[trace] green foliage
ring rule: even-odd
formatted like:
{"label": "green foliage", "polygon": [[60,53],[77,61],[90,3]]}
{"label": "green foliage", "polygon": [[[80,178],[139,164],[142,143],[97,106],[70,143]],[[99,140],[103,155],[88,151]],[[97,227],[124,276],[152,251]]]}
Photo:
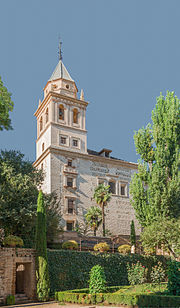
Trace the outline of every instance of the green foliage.
{"label": "green foliage", "polygon": [[180,296],[180,262],[174,261],[175,260],[171,261],[170,261],[168,265],[168,292],[173,295],[177,295]]}
{"label": "green foliage", "polygon": [[156,247],[162,248],[166,251],[171,252],[174,257],[178,257],[180,254],[180,220],[164,218],[153,223],[149,226],[145,227],[143,231],[140,236],[143,247],[146,252],[155,252]]}
{"label": "green foliage", "polygon": [[11,93],[9,93],[7,89],[3,84],[1,77],[0,78],[0,128],[1,132],[3,129],[9,130],[12,129],[10,117],[9,119],[9,111],[10,113],[13,109],[14,104],[13,103],[11,99]]}
{"label": "green foliage", "polygon": [[106,279],[103,267],[99,265],[94,265],[96,266],[93,266],[90,272],[89,287],[89,293],[92,294],[101,293],[106,291]]}
{"label": "green foliage", "polygon": [[13,295],[8,295],[6,298],[6,305],[14,305],[15,303],[15,296]]}
{"label": "green foliage", "polygon": [[109,246],[106,242],[101,242],[95,245],[94,246],[94,251],[105,252],[109,251],[110,247]]}
{"label": "green foliage", "polygon": [[151,278],[152,282],[153,282],[159,285],[160,288],[161,281],[162,283],[165,279],[165,270],[164,270],[162,265],[161,262],[157,262],[159,263],[153,267],[151,273]]}
{"label": "green foliage", "polygon": [[24,246],[23,240],[19,237],[18,236],[10,235],[6,237],[5,237],[3,242],[4,246],[14,247],[19,246],[21,247]]}
{"label": "green foliage", "polygon": [[145,282],[146,278],[146,271],[144,266],[142,266],[142,265],[139,261],[135,264],[127,264],[128,278],[128,280],[131,285],[142,284]]}
{"label": "green foliage", "polygon": [[118,252],[124,254],[129,254],[131,252],[131,248],[130,245],[120,245],[118,248]]}
{"label": "green foliage", "polygon": [[162,96],[162,93],[157,99],[157,103],[152,113],[152,127],[149,123],[146,128],[143,128],[136,132],[134,138],[137,153],[140,155],[140,159],[138,169],[138,173],[133,176],[130,186],[130,192],[132,196],[132,205],[135,210],[137,218],[143,227],[151,225],[154,221],[158,221],[164,218],[177,218],[180,214],[180,178],[178,174],[178,168],[180,156],[179,148],[180,140],[180,102],[173,92],[167,92],[166,97]]}
{"label": "green foliage", "polygon": [[132,245],[136,246],[136,236],[135,229],[134,220],[132,220],[131,223],[131,232],[130,236],[131,246],[134,246]]}
{"label": "green foliage", "polygon": [[64,290],[71,290],[77,288],[84,288],[88,287],[89,273],[92,267],[97,264],[101,265],[104,269],[108,286],[119,285],[128,285],[127,263],[137,263],[137,261],[141,261],[139,262],[148,269],[147,276],[148,281],[150,281],[150,276],[151,268],[155,266],[159,260],[163,264],[163,268],[166,269],[167,265],[167,261],[169,258],[162,256],[145,256],[134,254],[127,255],[123,255],[118,253],[110,254],[106,253],[82,252],[72,250],[48,250],[48,260],[51,290],[51,294],[54,294],[55,291]]}
{"label": "green foliage", "polygon": [[49,278],[48,267],[46,239],[46,210],[44,204],[43,195],[42,191],[40,191],[38,197],[37,208],[37,212],[36,233],[36,237],[35,241],[36,245],[36,256],[37,254],[36,260],[37,272],[36,270],[37,286],[37,295],[39,300],[42,301],[47,301],[49,297]]}
{"label": "green foliage", "polygon": [[3,243],[5,237],[5,233],[3,228],[0,228],[0,246],[2,242]]}
{"label": "green foliage", "polygon": [[77,250],[78,248],[78,243],[74,240],[69,240],[65,242],[62,244],[62,249],[64,249]]}
{"label": "green foliage", "polygon": [[98,229],[98,228],[102,221],[102,212],[100,208],[93,206],[90,208],[89,209],[87,213],[86,212],[85,218],[88,224],[94,232],[94,236],[96,236],[96,232]]}
{"label": "green foliage", "polygon": [[[140,286],[135,286],[139,291],[133,291],[131,287],[125,286],[121,288],[119,287],[107,287],[107,293],[88,294],[88,289],[76,290],[60,292],[56,292],[55,297],[61,304],[65,302],[69,303],[86,304],[95,304],[112,305],[110,304],[117,305],[124,305],[140,307],[163,307],[161,308],[167,307],[172,308],[170,307],[175,307],[179,308],[180,304],[180,296],[169,296],[161,294],[157,294],[156,291],[152,293],[144,293],[144,285],[143,288],[139,288]],[[151,289],[151,286],[146,285]]]}
{"label": "green foliage", "polygon": [[102,211],[102,222],[103,232],[103,236],[105,236],[105,217],[104,208],[110,200],[112,195],[109,191],[110,186],[105,186],[104,184],[100,184],[95,188],[94,192],[94,196],[93,197],[98,205],[101,207]]}

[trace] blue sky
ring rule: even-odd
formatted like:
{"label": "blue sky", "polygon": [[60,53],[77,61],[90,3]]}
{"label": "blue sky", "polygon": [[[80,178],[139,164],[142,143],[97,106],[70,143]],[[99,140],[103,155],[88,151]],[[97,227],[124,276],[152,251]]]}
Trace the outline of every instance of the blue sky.
{"label": "blue sky", "polygon": [[88,147],[97,151],[104,147],[112,149],[112,155],[116,157],[131,161],[137,161],[133,138],[133,132],[150,122],[151,112],[155,105],[156,98],[162,91],[164,95],[167,90],[173,90],[180,98],[180,41],[179,37],[180,19],[180,1],[170,0],[153,0],[149,1],[143,0],[53,0],[49,1],[43,0],[1,0],[0,37],[0,74],[5,85],[11,93],[15,106],[11,117],[14,130],[0,132],[1,149],[17,149],[24,153],[28,159],[35,161],[36,120],[33,115],[38,105],[39,98],[42,99],[42,90],[53,71],[58,61],[58,38],[60,34],[63,42],[63,61],[70,74],[75,81],[79,90],[84,89],[85,99],[90,102],[87,112]]}

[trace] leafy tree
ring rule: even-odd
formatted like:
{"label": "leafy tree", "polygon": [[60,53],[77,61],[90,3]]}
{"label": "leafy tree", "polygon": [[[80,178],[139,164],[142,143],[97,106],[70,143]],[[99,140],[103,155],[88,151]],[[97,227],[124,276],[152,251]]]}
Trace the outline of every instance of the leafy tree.
{"label": "leafy tree", "polygon": [[87,222],[90,226],[91,228],[94,232],[94,236],[96,236],[96,232],[98,228],[102,221],[102,212],[100,208],[93,206],[91,207],[90,207],[86,215],[85,214],[85,218]]}
{"label": "leafy tree", "polygon": [[143,227],[147,226],[155,221],[165,217],[176,218],[180,216],[180,178],[178,174],[179,161],[180,157],[179,151],[180,137],[180,101],[174,94],[174,92],[167,92],[166,97],[161,94],[157,99],[157,103],[154,110],[152,112],[152,126],[149,124],[135,133],[134,137],[136,149],[141,158],[138,167],[138,173],[133,176],[130,186],[130,192],[132,196],[132,205],[135,210],[137,218]]}
{"label": "leafy tree", "polygon": [[106,291],[106,280],[105,273],[103,267],[99,265],[94,265],[96,266],[93,266],[90,272],[89,289],[90,294],[92,294],[101,293]]}
{"label": "leafy tree", "polygon": [[103,236],[105,236],[105,217],[104,208],[110,200],[112,194],[109,191],[110,185],[106,186],[103,184],[98,184],[100,185],[96,187],[94,193],[94,198],[97,204],[101,207],[102,211],[102,222],[103,232]]}
{"label": "leafy tree", "polygon": [[180,221],[179,221],[175,219],[171,219],[163,218],[165,219],[160,219],[157,223],[157,221],[154,222],[150,225],[144,228],[144,229],[140,236],[141,238],[142,244],[145,250],[152,250],[152,251],[156,249],[156,247],[162,248],[166,251],[168,251],[172,253],[172,254],[175,258],[179,256],[180,254],[180,236],[179,238],[180,230]]}
{"label": "leafy tree", "polygon": [[38,298],[40,301],[44,301],[48,300],[49,296],[50,287],[49,286],[49,276],[48,267],[47,252],[46,231],[46,210],[44,204],[43,194],[41,190],[38,195],[37,210],[36,232],[35,243],[35,247],[37,256],[36,259],[36,264],[37,268],[36,272],[37,282],[37,294]]}
{"label": "leafy tree", "polygon": [[10,117],[9,119],[9,111],[10,113],[13,109],[14,104],[13,103],[11,99],[11,93],[9,93],[7,89],[3,84],[1,77],[0,78],[0,130],[6,129],[7,130],[12,129]]}
{"label": "leafy tree", "polygon": [[[31,162],[25,160],[23,154],[17,151],[1,151],[0,156],[0,228],[4,229],[6,235],[12,234],[20,237],[24,240],[25,246],[32,247],[34,241],[35,231],[35,225],[37,209],[37,204],[38,191],[37,187],[42,183],[43,179],[42,171],[34,168]],[[59,203],[57,202],[57,198],[55,194],[44,195],[47,217],[47,237],[49,242],[56,237],[60,230],[60,224],[61,216],[59,212]]]}
{"label": "leafy tree", "polygon": [[133,219],[131,222],[131,232],[130,236],[131,246],[134,246],[132,245],[136,246],[136,238],[135,227]]}

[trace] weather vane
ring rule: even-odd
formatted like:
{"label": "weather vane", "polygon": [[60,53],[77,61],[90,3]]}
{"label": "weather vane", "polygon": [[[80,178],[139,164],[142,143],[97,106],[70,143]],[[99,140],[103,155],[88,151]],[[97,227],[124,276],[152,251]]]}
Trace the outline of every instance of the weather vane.
{"label": "weather vane", "polygon": [[58,52],[59,56],[59,60],[62,60],[62,42],[60,41],[60,37],[59,40],[59,51]]}

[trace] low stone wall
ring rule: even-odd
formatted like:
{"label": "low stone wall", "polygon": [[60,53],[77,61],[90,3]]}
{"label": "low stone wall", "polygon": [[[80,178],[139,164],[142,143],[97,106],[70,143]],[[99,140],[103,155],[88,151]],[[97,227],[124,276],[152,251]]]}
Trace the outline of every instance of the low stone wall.
{"label": "low stone wall", "polygon": [[17,269],[19,265],[23,265],[23,269],[24,273],[22,284],[23,292],[21,293],[25,293],[29,299],[34,299],[35,297],[36,284],[35,271],[35,250],[31,249],[15,248],[0,248],[0,304],[5,303],[7,295],[11,294],[14,295],[17,293]]}

